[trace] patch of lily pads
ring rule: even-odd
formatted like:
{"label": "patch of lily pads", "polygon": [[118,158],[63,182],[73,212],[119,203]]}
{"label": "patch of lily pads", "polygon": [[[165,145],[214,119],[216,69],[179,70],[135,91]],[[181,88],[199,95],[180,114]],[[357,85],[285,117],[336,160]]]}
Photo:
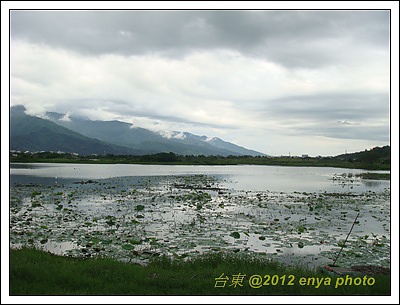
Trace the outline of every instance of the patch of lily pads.
{"label": "patch of lily pads", "polygon": [[[287,263],[302,262],[312,267],[333,262],[342,246],[342,251],[337,263],[343,266],[369,263],[385,266],[390,265],[390,191],[357,193],[348,192],[338,193],[317,192],[311,193],[301,192],[285,193],[266,190],[256,192],[227,189],[218,178],[206,175],[189,175],[183,176],[145,177],[133,180],[129,177],[84,181],[62,185],[12,185],[10,197],[10,240],[12,247],[30,246],[65,255],[77,257],[108,257],[127,262],[146,263],[151,257],[163,255],[184,259],[207,251],[250,252],[280,260]],[[346,244],[344,240],[358,212],[359,217]],[[352,178],[340,176],[339,180]]]}

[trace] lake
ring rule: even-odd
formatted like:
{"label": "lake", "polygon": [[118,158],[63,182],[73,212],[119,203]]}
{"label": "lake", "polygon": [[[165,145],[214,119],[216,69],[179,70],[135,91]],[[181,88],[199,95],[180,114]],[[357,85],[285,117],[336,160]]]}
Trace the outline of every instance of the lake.
{"label": "lake", "polygon": [[145,263],[153,256],[166,255],[183,259],[206,252],[249,252],[278,260],[286,264],[301,264],[311,268],[333,262],[357,215],[357,222],[338,261],[339,265],[349,265],[370,263],[386,266],[390,265],[390,182],[381,180],[364,180],[355,175],[368,171],[334,168],[263,166],[244,165],[236,166],[198,166],[106,164],[19,164],[10,165],[10,241],[13,248],[25,245],[34,246],[58,254],[82,257],[104,256],[127,262]]}
{"label": "lake", "polygon": [[[342,174],[356,174],[369,172],[365,170],[322,167],[299,167],[265,166],[250,165],[220,166],[146,165],[124,164],[48,164],[29,163],[24,164],[13,163],[10,169],[11,181],[18,181],[18,179],[39,179],[50,184],[63,179],[102,179],[120,177],[173,176],[180,175],[193,175],[200,174],[213,176],[223,179],[224,187],[238,190],[290,192],[296,191],[307,192],[316,192],[320,191],[337,192],[349,191],[350,187],[353,192],[380,191],[391,186],[389,181],[354,179],[340,179]],[[387,173],[389,171],[368,171],[373,172]]]}

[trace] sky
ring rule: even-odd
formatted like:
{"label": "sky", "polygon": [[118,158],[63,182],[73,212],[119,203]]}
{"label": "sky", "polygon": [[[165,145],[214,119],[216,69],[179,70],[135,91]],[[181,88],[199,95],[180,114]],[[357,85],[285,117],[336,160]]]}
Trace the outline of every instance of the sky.
{"label": "sky", "polygon": [[118,120],[130,123],[134,126],[163,131],[183,131],[222,139],[272,156],[289,155],[331,156],[390,144],[390,10],[384,10],[175,10],[51,10],[14,10],[10,12],[10,105],[25,105],[28,114],[43,116],[46,111],[53,111],[100,120]]}

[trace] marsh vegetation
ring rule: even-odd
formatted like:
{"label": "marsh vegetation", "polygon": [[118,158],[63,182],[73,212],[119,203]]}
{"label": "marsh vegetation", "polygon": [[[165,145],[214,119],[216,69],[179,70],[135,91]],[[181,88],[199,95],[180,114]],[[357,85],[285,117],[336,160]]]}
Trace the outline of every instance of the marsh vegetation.
{"label": "marsh vegetation", "polygon": [[[273,259],[287,265],[298,264],[310,269],[332,262],[341,247],[356,214],[360,213],[357,223],[338,261],[342,265],[372,264],[390,266],[390,189],[383,184],[361,186],[360,177],[346,173],[326,177],[327,183],[333,187],[327,190],[301,191],[278,191],[246,188],[241,189],[236,176],[221,176],[214,174],[186,174],[148,176],[128,176],[97,179],[86,179],[85,175],[70,179],[36,177],[36,183],[32,175],[13,182],[10,192],[10,241],[13,248],[28,246],[71,257],[95,257],[110,258],[123,262],[147,264],[151,258],[162,256],[183,260],[195,257],[203,253],[248,253],[268,259]],[[40,173],[44,169],[40,167],[33,171]],[[304,175],[295,179],[306,179]]]}

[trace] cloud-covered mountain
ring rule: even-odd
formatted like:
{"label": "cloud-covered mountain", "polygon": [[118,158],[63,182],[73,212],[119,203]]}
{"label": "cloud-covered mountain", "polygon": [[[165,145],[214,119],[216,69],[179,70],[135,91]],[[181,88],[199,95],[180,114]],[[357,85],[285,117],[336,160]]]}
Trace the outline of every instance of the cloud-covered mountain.
{"label": "cloud-covered mountain", "polygon": [[210,138],[206,136],[200,136],[185,132],[155,132],[120,121],[96,121],[81,117],[52,112],[46,112],[46,117],[42,118],[26,115],[24,106],[13,106],[11,110],[11,127],[10,131],[11,149],[37,151],[46,150],[72,152],[83,154],[131,154],[140,155],[164,152],[171,152],[181,155],[219,155],[223,156],[234,155],[248,155],[255,156],[263,154],[222,140],[218,138]]}
{"label": "cloud-covered mountain", "polygon": [[73,152],[84,155],[95,154],[138,154],[140,152],[130,148],[107,143],[87,137],[62,126],[58,125],[53,122],[34,116],[26,115],[24,107],[11,107],[10,120],[10,149],[24,151],[54,151]]}

